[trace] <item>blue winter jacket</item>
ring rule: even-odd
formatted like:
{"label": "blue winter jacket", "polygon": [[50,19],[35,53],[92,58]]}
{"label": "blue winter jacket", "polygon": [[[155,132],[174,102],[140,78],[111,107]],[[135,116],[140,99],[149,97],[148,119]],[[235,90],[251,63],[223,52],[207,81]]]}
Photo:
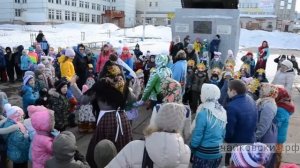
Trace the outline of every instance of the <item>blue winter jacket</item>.
{"label": "blue winter jacket", "polygon": [[[220,124],[214,122],[220,122],[214,117],[213,116],[211,122],[208,122],[207,117],[208,119],[209,111],[206,109],[202,109],[202,111],[198,113],[196,120],[195,128],[194,129],[192,133],[191,142],[190,146],[193,153],[196,156],[203,159],[216,159],[222,157],[222,155],[220,152],[220,147],[223,143],[225,135],[225,128],[220,127]],[[209,149],[211,153],[207,152]]]}
{"label": "blue winter jacket", "polygon": [[256,139],[255,140],[255,135],[256,127],[258,116],[258,110],[255,101],[249,96],[245,94],[240,94],[242,95],[237,95],[232,98],[229,102],[226,107],[227,115],[227,121],[225,141],[229,143],[254,143]]}
{"label": "blue winter jacket", "polygon": [[1,48],[0,51],[0,68],[5,68],[6,66],[6,61],[3,50]]}
{"label": "blue winter jacket", "polygon": [[27,55],[22,55],[21,58],[21,70],[25,71],[29,70],[29,69],[31,65],[31,61],[29,56]]}
{"label": "blue winter jacket", "polygon": [[48,42],[43,40],[44,41],[40,42],[41,48],[43,50],[48,50],[49,49],[49,45]]}
{"label": "blue winter jacket", "polygon": [[35,105],[36,100],[39,98],[39,93],[35,91],[34,91],[32,87],[28,85],[26,85],[22,87],[22,91],[23,95],[22,93],[23,108],[25,113],[27,114],[27,107],[30,105]]}
{"label": "blue winter jacket", "polygon": [[289,122],[289,120],[291,113],[286,110],[286,109],[279,107],[277,109],[277,113],[274,120],[277,126],[278,130],[278,135],[277,142],[278,144],[282,144],[286,142],[286,138],[288,130]]}
{"label": "blue winter jacket", "polygon": [[184,93],[186,82],[187,78],[186,80],[187,74],[187,61],[185,60],[180,60],[178,61],[174,64],[173,65],[171,69],[172,71],[172,76],[173,74],[172,78],[177,81],[181,84],[183,91],[182,89],[182,93]]}
{"label": "blue winter jacket", "polygon": [[220,42],[222,40],[218,39],[213,39],[210,44],[210,52],[218,51]]}
{"label": "blue winter jacket", "polygon": [[[15,163],[23,163],[28,161],[29,146],[30,146],[29,138],[25,138],[23,133],[19,130],[19,129],[13,132],[2,136],[7,145],[7,155],[9,159]],[[9,119],[7,119],[2,128],[7,128],[15,124],[16,124],[13,120]]]}

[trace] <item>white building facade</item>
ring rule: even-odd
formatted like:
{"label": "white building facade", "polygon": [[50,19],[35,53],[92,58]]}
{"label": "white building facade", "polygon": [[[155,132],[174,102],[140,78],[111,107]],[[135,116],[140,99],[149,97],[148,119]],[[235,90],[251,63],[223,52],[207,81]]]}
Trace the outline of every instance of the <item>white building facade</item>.
{"label": "white building facade", "polygon": [[[138,25],[143,24],[143,21],[144,17],[146,18],[146,22],[147,24],[160,25],[170,25],[170,20],[174,15],[175,10],[178,8],[182,8],[181,4],[181,0],[137,0],[136,3],[136,14],[137,12],[136,19],[136,24]],[[144,16],[144,12],[147,14]]]}
{"label": "white building facade", "polygon": [[[135,11],[135,2],[134,0],[134,4],[131,9],[126,9],[127,5],[119,5],[126,1],[130,2],[130,0],[0,0],[0,23],[5,23],[32,24],[52,24],[73,22],[86,23],[93,23],[98,24],[103,23],[102,14],[107,10],[120,10],[122,11],[131,10]],[[130,20],[127,18],[125,18],[125,22]],[[131,17],[136,17],[131,15],[127,15]],[[131,23],[124,23],[127,24],[133,24]]]}

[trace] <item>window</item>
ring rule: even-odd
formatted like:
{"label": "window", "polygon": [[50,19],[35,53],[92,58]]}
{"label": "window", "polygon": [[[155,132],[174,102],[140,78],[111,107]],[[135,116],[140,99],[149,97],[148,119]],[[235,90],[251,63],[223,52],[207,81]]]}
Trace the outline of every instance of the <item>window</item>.
{"label": "window", "polygon": [[96,8],[96,4],[94,3],[92,3],[92,9],[95,10]]}
{"label": "window", "polygon": [[60,10],[56,10],[56,19],[58,20],[62,20],[62,11]]}
{"label": "window", "polygon": [[293,3],[293,0],[288,0],[288,3]]}
{"label": "window", "polygon": [[48,19],[53,20],[54,18],[54,10],[53,9],[49,9],[48,12]]}
{"label": "window", "polygon": [[83,1],[79,1],[79,7],[83,8],[84,6],[84,2]]}
{"label": "window", "polygon": [[89,14],[85,14],[85,22],[89,22]]}
{"label": "window", "polygon": [[285,1],[282,0],[280,3],[280,6],[283,7],[285,6]]}
{"label": "window", "polygon": [[92,23],[96,23],[96,15],[93,14],[92,17]]}
{"label": "window", "polygon": [[116,9],[116,7],[112,7],[112,10],[115,11]]}
{"label": "window", "polygon": [[72,21],[76,21],[77,20],[77,16],[76,12],[72,12]]}
{"label": "window", "polygon": [[149,2],[149,7],[152,7],[152,2]]}
{"label": "window", "polygon": [[97,15],[97,23],[101,23],[101,15]]}
{"label": "window", "polygon": [[20,3],[20,0],[15,0],[15,3]]}
{"label": "window", "polygon": [[85,2],[85,8],[87,8],[88,10],[89,6],[89,2]]}
{"label": "window", "polygon": [[116,0],[112,0],[111,2],[116,2]]}
{"label": "window", "polygon": [[289,10],[292,8],[290,3],[289,5],[288,3],[287,8]]}
{"label": "window", "polygon": [[27,3],[27,0],[23,0],[23,3]]}
{"label": "window", "polygon": [[101,5],[99,4],[97,4],[97,10],[100,11],[101,9]]}
{"label": "window", "polygon": [[70,11],[65,11],[65,20],[69,21],[70,19]]}
{"label": "window", "polygon": [[107,6],[107,10],[110,10],[110,6]]}
{"label": "window", "polygon": [[61,0],[56,0],[56,4],[61,4]]}
{"label": "window", "polygon": [[65,5],[70,6],[70,0],[65,0]]}
{"label": "window", "polygon": [[54,3],[54,0],[48,0],[49,3]]}
{"label": "window", "polygon": [[21,9],[15,9],[15,17],[20,17],[21,15]]}
{"label": "window", "polygon": [[83,13],[79,13],[79,21],[82,22],[84,21],[84,14]]}
{"label": "window", "polygon": [[106,9],[106,6],[104,4],[103,6],[103,11],[107,10]]}
{"label": "window", "polygon": [[155,2],[155,6],[158,7],[158,2]]}
{"label": "window", "polygon": [[72,6],[75,6],[76,8],[76,1],[78,0],[72,0]]}

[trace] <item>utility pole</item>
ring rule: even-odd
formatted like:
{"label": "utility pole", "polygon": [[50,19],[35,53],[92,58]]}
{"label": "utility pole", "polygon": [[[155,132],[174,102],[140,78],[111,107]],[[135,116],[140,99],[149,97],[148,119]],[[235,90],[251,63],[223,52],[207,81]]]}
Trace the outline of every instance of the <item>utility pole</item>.
{"label": "utility pole", "polygon": [[143,34],[142,41],[144,41],[145,37],[145,31],[146,17],[146,10],[147,4],[147,0],[145,0],[144,7],[144,12],[143,25]]}

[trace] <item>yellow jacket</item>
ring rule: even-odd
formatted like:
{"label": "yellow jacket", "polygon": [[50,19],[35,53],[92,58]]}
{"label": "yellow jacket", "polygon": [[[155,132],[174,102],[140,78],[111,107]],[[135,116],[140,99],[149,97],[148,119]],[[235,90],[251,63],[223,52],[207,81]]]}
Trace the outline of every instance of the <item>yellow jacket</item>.
{"label": "yellow jacket", "polygon": [[66,59],[68,60],[64,61],[66,57],[67,56],[62,55],[58,60],[59,64],[60,62],[60,67],[61,75],[62,77],[66,77],[68,80],[72,80],[70,79],[75,75],[75,71],[73,63],[71,59]]}
{"label": "yellow jacket", "polygon": [[194,45],[194,49],[196,53],[200,52],[201,48],[201,43],[197,43],[195,40]]}

